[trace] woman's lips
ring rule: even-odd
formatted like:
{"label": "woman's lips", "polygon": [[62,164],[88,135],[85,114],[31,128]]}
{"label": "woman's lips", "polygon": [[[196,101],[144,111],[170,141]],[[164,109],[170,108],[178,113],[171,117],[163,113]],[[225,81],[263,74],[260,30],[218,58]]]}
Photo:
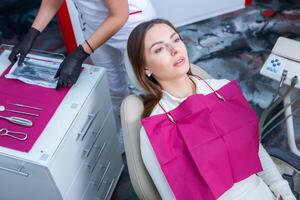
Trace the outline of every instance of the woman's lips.
{"label": "woman's lips", "polygon": [[185,58],[184,57],[180,57],[174,64],[173,66],[175,67],[179,67],[183,65],[185,62]]}

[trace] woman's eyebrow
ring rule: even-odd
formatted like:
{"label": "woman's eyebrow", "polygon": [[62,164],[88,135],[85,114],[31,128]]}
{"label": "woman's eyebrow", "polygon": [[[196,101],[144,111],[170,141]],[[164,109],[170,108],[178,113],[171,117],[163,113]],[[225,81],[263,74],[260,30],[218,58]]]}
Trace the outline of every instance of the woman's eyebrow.
{"label": "woman's eyebrow", "polygon": [[[160,41],[153,43],[150,47],[150,49],[154,46],[158,44],[162,44],[163,42],[164,41]],[[170,39],[172,39],[175,35],[179,35],[175,32],[171,34]]]}
{"label": "woman's eyebrow", "polygon": [[150,49],[154,46],[158,44],[164,43],[162,42],[164,41],[160,41],[153,43],[150,47]]}
{"label": "woman's eyebrow", "polygon": [[170,36],[170,39],[176,35],[178,34],[175,32]]}

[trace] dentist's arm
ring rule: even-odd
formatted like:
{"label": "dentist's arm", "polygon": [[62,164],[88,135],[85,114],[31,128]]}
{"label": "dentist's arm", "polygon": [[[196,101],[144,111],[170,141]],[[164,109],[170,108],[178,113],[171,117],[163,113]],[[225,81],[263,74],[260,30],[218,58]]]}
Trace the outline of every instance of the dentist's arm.
{"label": "dentist's arm", "polygon": [[128,18],[128,2],[123,0],[104,0],[106,8],[107,8],[109,13],[105,20],[101,23],[97,29],[87,40],[88,44],[85,42],[81,45],[80,45],[64,60],[60,66],[58,71],[55,77],[59,77],[57,88],[69,86],[76,82],[80,74],[80,68],[85,59],[95,50],[103,44],[109,39],[117,32],[119,31],[126,22]]}
{"label": "dentist's arm", "polygon": [[63,0],[43,0],[40,7],[38,14],[35,19],[32,25],[32,26],[27,33],[23,38],[18,44],[14,46],[10,55],[9,54],[9,59],[11,63],[15,63],[17,60],[17,55],[20,54],[20,58],[18,63],[20,66],[23,62],[27,54],[30,50],[32,47],[34,42],[40,33],[44,30],[47,25],[51,20],[58,10],[61,5],[62,1]]}
{"label": "dentist's arm", "polygon": [[32,27],[36,29],[41,32],[43,31],[48,24],[52,19],[57,12],[61,5],[63,1],[64,0],[43,0],[41,4],[40,8],[36,17],[32,25]]}
{"label": "dentist's arm", "polygon": [[[128,5],[128,1],[120,0],[104,0],[106,7],[107,8],[109,13],[107,17],[106,18],[92,35],[87,40],[91,46],[94,50],[101,46],[103,44],[109,39],[117,32],[120,30],[127,21],[129,14]],[[85,42],[82,46],[87,53],[92,53],[90,48],[89,47]]]}

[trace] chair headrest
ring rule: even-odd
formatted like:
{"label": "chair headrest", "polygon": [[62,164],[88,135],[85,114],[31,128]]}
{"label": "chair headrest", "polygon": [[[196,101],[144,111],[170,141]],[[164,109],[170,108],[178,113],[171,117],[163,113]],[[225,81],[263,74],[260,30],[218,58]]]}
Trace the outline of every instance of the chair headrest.
{"label": "chair headrest", "polygon": [[125,61],[125,65],[126,71],[128,75],[129,79],[132,85],[133,84],[142,94],[146,94],[148,93],[140,84],[137,79],[133,70],[133,68],[130,61],[128,55],[126,50],[126,52],[124,57]]}

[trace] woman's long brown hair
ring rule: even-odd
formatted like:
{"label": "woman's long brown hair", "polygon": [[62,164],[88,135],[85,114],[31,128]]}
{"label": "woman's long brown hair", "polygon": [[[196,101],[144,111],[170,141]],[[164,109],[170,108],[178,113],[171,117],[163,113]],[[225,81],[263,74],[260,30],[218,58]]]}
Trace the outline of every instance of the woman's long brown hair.
{"label": "woman's long brown hair", "polygon": [[[154,107],[158,103],[162,96],[162,90],[159,84],[153,76],[147,77],[145,73],[145,47],[144,42],[147,31],[156,24],[165,24],[169,26],[177,33],[178,33],[176,29],[169,21],[162,19],[155,19],[139,24],[131,33],[128,40],[127,47],[128,56],[133,68],[134,73],[137,79],[140,84],[148,93],[148,94],[142,96],[144,106],[144,110],[142,116],[142,117],[146,117],[150,115]],[[187,74],[192,75],[191,70],[189,70]]]}

